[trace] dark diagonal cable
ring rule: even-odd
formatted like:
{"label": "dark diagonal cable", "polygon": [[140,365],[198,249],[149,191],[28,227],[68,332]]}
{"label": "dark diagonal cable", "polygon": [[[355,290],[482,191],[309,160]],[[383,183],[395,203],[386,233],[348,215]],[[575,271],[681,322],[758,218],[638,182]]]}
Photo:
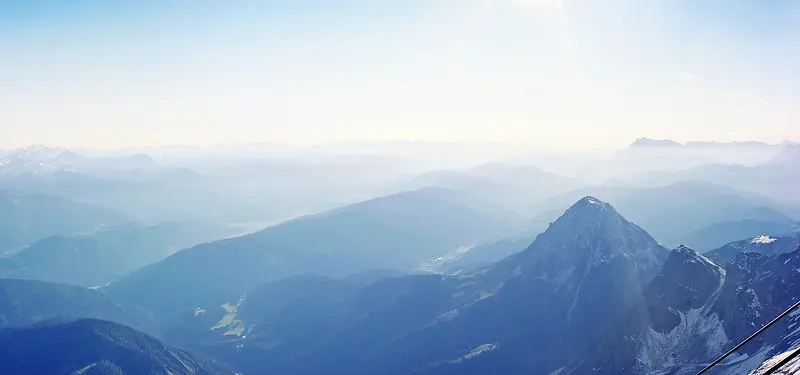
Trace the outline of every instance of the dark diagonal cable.
{"label": "dark diagonal cable", "polygon": [[781,314],[757,331],[750,336],[746,339],[734,347],[729,351],[697,373],[696,375],[700,375],[705,373],[713,367],[718,364],[727,357],[736,351],[744,345],[759,335],[768,328],[781,319],[787,315],[793,310],[799,306],[800,306],[800,301],[798,301]]}

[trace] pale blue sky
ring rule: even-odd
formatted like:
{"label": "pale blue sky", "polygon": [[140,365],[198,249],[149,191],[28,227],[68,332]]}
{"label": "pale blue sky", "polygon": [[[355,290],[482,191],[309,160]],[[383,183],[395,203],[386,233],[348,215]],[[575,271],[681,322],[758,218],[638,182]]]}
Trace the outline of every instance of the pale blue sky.
{"label": "pale blue sky", "polygon": [[289,1],[115,0],[0,0],[0,147],[15,147],[32,143],[103,148],[168,144],[211,144],[262,141],[307,144],[357,140],[503,141],[545,148],[618,147],[640,136],[684,140],[758,140],[776,142],[800,139],[800,1],[689,0],[295,0]]}

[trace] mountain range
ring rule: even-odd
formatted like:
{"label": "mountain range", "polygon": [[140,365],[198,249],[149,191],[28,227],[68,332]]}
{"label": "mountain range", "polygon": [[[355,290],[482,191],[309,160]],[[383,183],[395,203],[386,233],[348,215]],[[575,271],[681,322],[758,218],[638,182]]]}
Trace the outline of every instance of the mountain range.
{"label": "mountain range", "polygon": [[184,375],[207,375],[236,374],[232,369],[207,358],[203,358],[175,348],[168,347],[156,339],[133,329],[113,322],[93,319],[82,319],[68,322],[43,322],[28,327],[0,330],[0,367],[4,373],[15,374],[41,374],[64,375],[83,374],[88,375],[161,374]]}
{"label": "mountain range", "polygon": [[751,238],[732,242],[712,251],[705,253],[704,255],[719,265],[725,265],[735,261],[741,253],[759,253],[764,255],[771,256],[792,252],[800,246],[800,232],[795,236],[771,237],[768,235],[761,235]]}
{"label": "mountain range", "polygon": [[702,181],[684,181],[675,184],[646,188],[610,186],[595,186],[572,191],[550,198],[540,207],[541,213],[531,225],[543,228],[556,217],[561,210],[584,195],[601,196],[623,211],[633,221],[643,226],[661,243],[672,247],[682,244],[706,250],[710,250],[736,240],[761,234],[763,229],[769,228],[772,235],[784,235],[793,233],[797,223],[796,219],[788,215],[786,206],[762,196]]}
{"label": "mountain range", "polygon": [[522,214],[526,214],[533,210],[538,203],[551,196],[585,186],[584,182],[545,171],[533,165],[520,165],[512,164],[492,163],[483,165],[467,170],[442,170],[426,172],[400,184],[393,188],[397,190],[408,190],[429,187],[437,187],[467,193],[504,208]]}
{"label": "mountain range", "polygon": [[[740,254],[733,263],[724,269],[697,253],[687,248],[680,248],[673,253],[662,271],[650,286],[639,304],[628,316],[623,324],[609,335],[609,339],[598,345],[593,354],[563,369],[559,374],[617,374],[621,373],[636,374],[667,373],[674,374],[694,374],[715,358],[768,322],[796,301],[799,282],[800,249],[771,257],[755,252]],[[798,347],[797,313],[789,318],[779,322],[758,339],[748,344],[712,372],[716,374],[748,374],[771,357]]]}
{"label": "mountain range", "polygon": [[[43,278],[69,274],[69,268],[92,275],[92,266],[80,271],[76,266],[93,261],[99,267],[114,267],[99,254],[129,255],[122,249],[139,248],[135,255],[155,262],[103,287],[92,289],[32,280],[0,279],[0,342],[27,342],[10,353],[2,369],[36,373],[159,373],[165,367],[172,373],[234,373],[224,362],[245,373],[318,374],[530,374],[692,374],[792,304],[800,286],[800,253],[796,237],[761,234],[729,243],[703,255],[683,245],[670,251],[640,226],[622,216],[614,206],[590,195],[576,200],[538,236],[528,237],[525,220],[464,191],[429,188],[383,197],[275,225],[252,234],[198,245],[157,260],[172,249],[166,244],[195,240],[214,231],[187,226],[185,236],[174,227],[127,225],[80,236],[55,237],[53,247],[46,240],[7,259],[24,256],[48,267],[32,278]],[[783,218],[758,196],[722,193],[714,186],[690,184],[651,191],[626,191],[620,202],[651,203],[652,216],[628,203],[643,219],[685,214],[690,225],[723,216],[704,215],[718,208],[727,216],[749,211],[772,218]],[[744,375],[798,347],[800,316],[794,314],[722,364],[715,374]],[[60,354],[47,364],[32,360],[52,351]],[[79,346],[53,337],[80,337]]]}
{"label": "mountain range", "polygon": [[380,191],[406,169],[392,160],[355,156],[334,156],[316,161],[298,157],[289,159],[276,157],[234,158],[207,158],[173,159],[162,157],[157,161],[145,154],[102,154],[39,146],[0,153],[0,188],[54,196],[111,208],[125,214],[138,221],[149,222],[193,220],[235,222],[275,222],[302,215],[321,212],[379,195]]}
{"label": "mountain range", "polygon": [[158,164],[150,156],[142,154],[119,156],[97,157],[88,157],[67,149],[55,147],[50,147],[39,145],[33,145],[25,148],[8,151],[0,154],[0,174],[27,174],[40,175],[58,172],[97,172],[107,170],[126,170],[149,169],[155,168]]}
{"label": "mountain range", "polygon": [[190,246],[209,241],[216,240],[238,233],[237,229],[231,227],[205,223],[183,222],[167,222],[149,225],[128,224],[111,227],[92,234],[65,236],[54,236],[39,241],[10,256],[0,258],[0,277],[24,279],[33,279],[89,287],[105,285],[122,277],[146,265],[162,260],[173,253]]}
{"label": "mountain range", "polygon": [[[792,302],[800,250],[774,249],[755,245],[780,242],[766,235],[748,240],[752,247],[735,255],[736,260],[722,265],[682,245],[671,252],[660,245],[642,229],[625,219],[609,204],[590,196],[579,200],[524,250],[472,272],[456,276],[435,275],[393,276],[363,284],[322,277],[301,277],[266,283],[222,308],[197,309],[184,315],[181,327],[168,333],[169,340],[218,357],[249,373],[322,374],[332,371],[354,374],[591,374],[620,374],[691,373],[758,328]],[[785,333],[790,332],[788,322],[723,366],[728,372],[745,375],[773,356],[791,349],[796,345]],[[720,249],[717,253],[729,260],[731,250]]]}
{"label": "mountain range", "polygon": [[78,233],[92,233],[104,227],[122,224],[130,221],[128,217],[116,211],[96,205],[81,203],[58,197],[36,194],[32,194],[11,190],[0,191],[0,252],[14,252],[41,239],[57,235],[70,235]]}
{"label": "mountain range", "polygon": [[32,280],[0,279],[0,327],[15,327],[28,325],[47,320],[68,320],[82,318],[94,318],[110,320],[148,330],[154,327],[149,313],[133,305],[116,302],[103,293],[85,288]]}
{"label": "mountain range", "polygon": [[248,235],[200,245],[179,252],[158,263],[143,268],[103,289],[114,296],[132,301],[150,310],[176,315],[184,311],[234,302],[250,289],[264,282],[301,274],[342,275],[375,269],[411,270],[420,266],[425,261],[463,246],[468,246],[515,234],[522,222],[504,212],[484,209],[480,201],[441,189],[429,188],[374,199],[316,215],[299,218]]}
{"label": "mountain range", "polygon": [[[624,314],[659,270],[669,253],[642,229],[626,220],[608,204],[587,196],[570,208],[526,249],[486,268],[463,276],[422,275],[392,278],[372,283],[361,289],[339,287],[327,280],[311,280],[304,285],[304,295],[323,295],[327,298],[313,298],[307,303],[283,304],[275,311],[261,315],[250,305],[267,306],[274,298],[261,293],[249,293],[233,308],[225,309],[228,316],[232,310],[239,321],[237,331],[224,330],[228,337],[247,336],[231,342],[242,347],[225,358],[245,372],[324,373],[332,369],[353,374],[378,372],[404,374],[415,372],[435,374],[460,373],[467,359],[485,356],[486,366],[495,366],[500,374],[515,368],[519,373],[542,373],[556,368],[569,358],[566,353],[577,352],[601,336],[605,328],[596,322],[613,321]],[[197,319],[198,324],[231,321],[212,316]],[[527,351],[536,349],[540,354],[532,358]],[[197,349],[205,346],[194,342]],[[209,310],[200,315],[215,313]]]}

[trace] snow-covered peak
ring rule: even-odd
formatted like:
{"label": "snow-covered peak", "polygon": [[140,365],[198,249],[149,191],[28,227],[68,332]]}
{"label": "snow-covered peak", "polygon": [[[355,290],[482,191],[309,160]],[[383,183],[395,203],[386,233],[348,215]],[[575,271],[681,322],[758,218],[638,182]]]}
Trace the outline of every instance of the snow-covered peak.
{"label": "snow-covered peak", "polygon": [[61,148],[57,148],[40,145],[32,145],[25,148],[20,149],[12,152],[11,155],[18,157],[22,157],[40,160],[41,159],[47,159],[51,158],[56,157],[65,153],[69,153],[69,151],[65,149]]}
{"label": "snow-covered peak", "polygon": [[586,196],[578,201],[569,208],[559,220],[567,218],[572,218],[579,215],[585,216],[588,215],[602,215],[604,214],[612,217],[619,215],[611,205],[592,196]]}
{"label": "snow-covered peak", "polygon": [[586,196],[577,202],[576,205],[593,206],[600,208],[606,208],[611,205],[591,196]]}

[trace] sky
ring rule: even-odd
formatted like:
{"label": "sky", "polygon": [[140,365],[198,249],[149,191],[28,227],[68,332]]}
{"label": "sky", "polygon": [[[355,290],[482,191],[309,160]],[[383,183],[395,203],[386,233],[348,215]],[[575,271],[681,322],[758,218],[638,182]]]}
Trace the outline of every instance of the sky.
{"label": "sky", "polygon": [[72,147],[113,148],[175,144],[209,145],[254,142],[313,144],[359,141],[503,142],[535,149],[619,148],[639,137],[719,141],[756,140],[774,143],[800,139],[800,2],[743,0],[365,0],[220,1],[204,0],[0,0],[0,148],[21,147],[32,143]]}

